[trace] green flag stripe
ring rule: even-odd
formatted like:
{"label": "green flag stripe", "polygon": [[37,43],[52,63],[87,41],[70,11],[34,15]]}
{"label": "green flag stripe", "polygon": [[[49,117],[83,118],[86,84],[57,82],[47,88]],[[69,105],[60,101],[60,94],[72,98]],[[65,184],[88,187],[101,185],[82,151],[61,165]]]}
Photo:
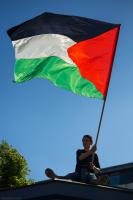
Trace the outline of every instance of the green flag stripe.
{"label": "green flag stripe", "polygon": [[85,79],[81,76],[78,69],[75,65],[66,63],[66,62],[58,57],[54,56],[50,56],[50,57],[41,58],[29,59],[18,59],[16,60],[15,69],[15,82],[20,83],[29,80],[33,78],[45,78],[49,80],[55,85],[60,87],[71,91],[77,94],[78,94],[89,97],[103,99],[103,96],[96,88],[92,83]]}

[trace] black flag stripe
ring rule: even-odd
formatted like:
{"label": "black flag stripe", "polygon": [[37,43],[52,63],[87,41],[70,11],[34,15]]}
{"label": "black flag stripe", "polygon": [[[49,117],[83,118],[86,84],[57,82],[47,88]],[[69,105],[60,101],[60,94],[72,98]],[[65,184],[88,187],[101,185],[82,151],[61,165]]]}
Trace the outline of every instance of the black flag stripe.
{"label": "black flag stripe", "polygon": [[36,35],[53,33],[54,34],[59,34],[64,35],[69,37],[76,42],[82,41],[88,39],[95,37],[105,32],[118,26],[120,25],[116,24],[113,24],[105,22],[95,20],[82,17],[63,15],[51,13],[43,13],[43,14],[21,24],[12,28],[7,31],[8,34],[12,40],[16,40]]}

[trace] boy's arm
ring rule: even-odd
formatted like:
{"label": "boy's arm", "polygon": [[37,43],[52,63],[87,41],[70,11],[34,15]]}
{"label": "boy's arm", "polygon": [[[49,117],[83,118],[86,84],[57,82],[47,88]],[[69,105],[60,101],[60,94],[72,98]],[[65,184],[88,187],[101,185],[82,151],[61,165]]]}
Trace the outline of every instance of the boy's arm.
{"label": "boy's arm", "polygon": [[83,160],[94,153],[95,153],[96,149],[97,149],[96,146],[97,145],[93,145],[91,149],[84,153],[83,153],[79,156],[79,160]]}
{"label": "boy's arm", "polygon": [[100,172],[100,168],[96,167],[93,163],[90,163],[90,168],[93,169],[95,174],[99,174]]}
{"label": "boy's arm", "polygon": [[95,174],[99,174],[101,170],[100,171],[100,167],[99,160],[97,154],[94,154],[94,159],[93,164],[91,161],[90,166],[90,168],[93,169],[93,170]]}

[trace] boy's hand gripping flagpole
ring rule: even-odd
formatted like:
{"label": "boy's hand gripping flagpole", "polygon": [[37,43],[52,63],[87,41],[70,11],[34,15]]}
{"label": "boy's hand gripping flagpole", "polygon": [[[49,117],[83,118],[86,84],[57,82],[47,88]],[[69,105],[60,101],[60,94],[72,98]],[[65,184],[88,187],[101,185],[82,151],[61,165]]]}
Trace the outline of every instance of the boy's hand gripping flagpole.
{"label": "boy's hand gripping flagpole", "polygon": [[[111,76],[113,65],[115,53],[118,41],[119,33],[121,24],[120,26],[119,24],[119,27],[116,39],[114,50],[112,58],[112,61],[111,66],[112,66],[110,70],[110,74],[107,87],[107,91],[105,96],[104,99],[101,113],[98,127],[96,138],[95,145],[97,145],[100,131],[101,125],[102,120],[105,107],[105,105],[107,97],[108,90],[111,77]],[[93,152],[92,159],[92,164],[94,161],[94,155],[95,155]]]}

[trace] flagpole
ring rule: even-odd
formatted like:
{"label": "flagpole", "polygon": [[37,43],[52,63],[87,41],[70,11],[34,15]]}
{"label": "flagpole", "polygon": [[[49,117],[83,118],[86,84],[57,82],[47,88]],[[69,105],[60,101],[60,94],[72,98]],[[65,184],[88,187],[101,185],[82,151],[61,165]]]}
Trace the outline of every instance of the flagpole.
{"label": "flagpole", "polygon": [[[111,66],[112,66],[110,70],[110,75],[108,81],[107,90],[106,95],[105,95],[103,104],[101,113],[98,127],[97,132],[95,143],[96,146],[98,141],[101,125],[103,116],[103,115],[105,107],[105,105],[107,97],[109,85],[111,77],[112,70],[113,68],[114,58],[116,50],[117,44],[118,44],[118,40],[120,28],[121,25],[119,24],[118,32],[117,35],[115,44],[114,51],[113,53]],[[93,154],[92,157],[92,164],[94,161],[94,155],[96,154]]]}
{"label": "flagpole", "polygon": [[97,132],[95,144],[96,146],[98,141],[100,131],[101,125],[102,120],[105,107],[106,99],[105,97],[103,104],[100,118]]}
{"label": "flagpole", "polygon": [[[101,125],[102,120],[105,107],[106,100],[106,96],[103,103],[103,104],[101,113],[98,127],[97,132],[95,143],[96,146],[98,141],[100,131]],[[92,164],[94,161],[94,155],[95,155],[93,152],[92,159]]]}

